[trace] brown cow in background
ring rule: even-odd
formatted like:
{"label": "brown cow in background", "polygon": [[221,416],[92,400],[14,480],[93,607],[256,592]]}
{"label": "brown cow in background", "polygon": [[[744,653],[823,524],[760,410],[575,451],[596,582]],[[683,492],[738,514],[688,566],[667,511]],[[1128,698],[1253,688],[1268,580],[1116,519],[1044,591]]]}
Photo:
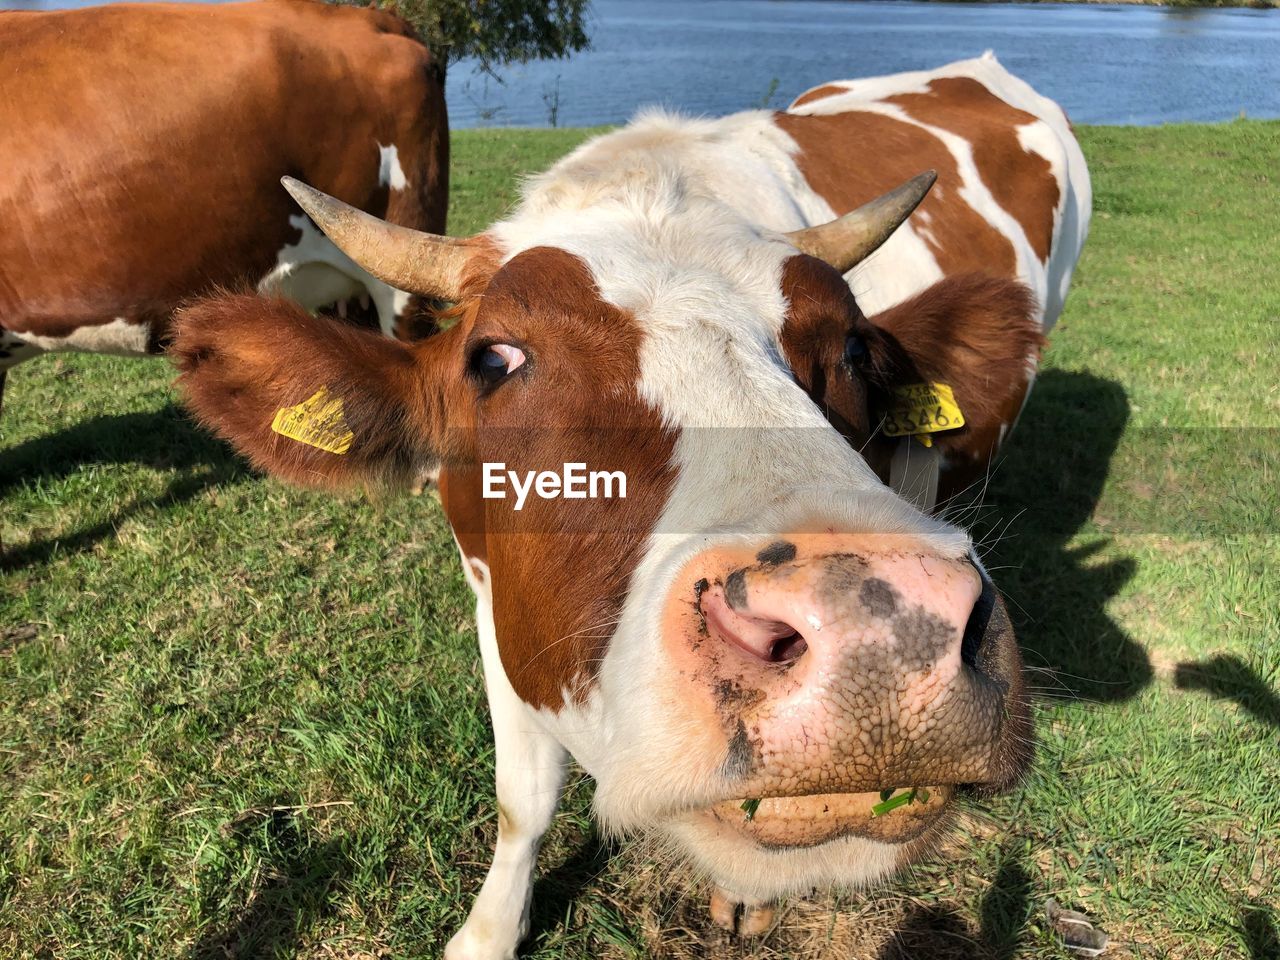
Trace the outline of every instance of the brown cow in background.
{"label": "brown cow in background", "polygon": [[5,67],[0,114],[0,398],[7,369],[45,351],[74,350],[140,355],[164,350],[173,311],[181,301],[217,287],[252,283],[262,290],[287,295],[309,309],[363,307],[386,334],[402,333],[410,298],[359,267],[301,215],[278,183],[283,175],[294,175],[392,223],[437,233],[444,232],[447,203],[448,127],[442,77],[428,51],[402,19],[382,11],[329,6],[307,0],[262,0],[232,4],[124,4],[76,10],[0,13],[0,61]]}

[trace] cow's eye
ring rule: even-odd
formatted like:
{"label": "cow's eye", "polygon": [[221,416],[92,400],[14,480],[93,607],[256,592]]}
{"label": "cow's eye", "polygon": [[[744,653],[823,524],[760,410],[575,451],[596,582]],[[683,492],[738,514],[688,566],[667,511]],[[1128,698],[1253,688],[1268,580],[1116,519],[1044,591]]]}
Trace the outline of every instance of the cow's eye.
{"label": "cow's eye", "polygon": [[472,369],[481,382],[487,385],[495,384],[513,372],[526,362],[526,356],[520,348],[508,344],[494,343],[480,348],[473,354]]}
{"label": "cow's eye", "polygon": [[867,347],[864,339],[859,334],[851,334],[846,337],[843,358],[844,362],[852,366],[861,363],[868,353]]}

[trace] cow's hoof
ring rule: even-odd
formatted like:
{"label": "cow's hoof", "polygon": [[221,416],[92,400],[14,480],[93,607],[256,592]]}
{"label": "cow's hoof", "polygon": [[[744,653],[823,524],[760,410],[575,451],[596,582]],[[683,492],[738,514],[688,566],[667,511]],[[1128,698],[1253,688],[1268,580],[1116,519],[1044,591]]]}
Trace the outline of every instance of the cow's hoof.
{"label": "cow's hoof", "polygon": [[468,922],[448,943],[444,952],[444,960],[515,960],[517,943],[511,942],[509,937],[500,939],[494,936],[493,932]]}
{"label": "cow's hoof", "polygon": [[732,933],[746,937],[758,936],[766,932],[772,925],[775,911],[772,904],[746,901],[717,887],[712,893],[710,901],[710,912],[712,920],[716,925]]}
{"label": "cow's hoof", "polygon": [[721,889],[715,888],[711,895],[709,908],[712,921],[715,925],[731,932],[736,932],[738,903],[730,898]]}
{"label": "cow's hoof", "polygon": [[738,930],[740,935],[746,937],[754,937],[762,935],[768,931],[773,924],[775,915],[773,904],[749,905],[744,904]]}

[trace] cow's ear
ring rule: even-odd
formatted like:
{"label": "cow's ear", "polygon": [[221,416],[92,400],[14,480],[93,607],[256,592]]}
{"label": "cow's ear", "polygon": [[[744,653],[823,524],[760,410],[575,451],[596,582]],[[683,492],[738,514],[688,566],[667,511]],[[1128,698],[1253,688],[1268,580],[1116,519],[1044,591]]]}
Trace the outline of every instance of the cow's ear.
{"label": "cow's ear", "polygon": [[890,403],[894,390],[917,383],[942,383],[950,386],[967,423],[965,434],[972,436],[1018,411],[1044,343],[1033,293],[1023,284],[982,274],[967,274],[943,279],[918,295],[870,318],[866,339],[869,356],[866,371],[871,391],[870,404],[873,423],[884,411],[876,408]]}
{"label": "cow's ear", "polygon": [[445,439],[463,432],[448,430],[450,374],[462,365],[453,330],[412,346],[329,318],[310,315],[290,301],[247,294],[227,294],[193,302],[178,313],[171,352],[181,372],[178,383],[198,420],[226,439],[257,466],[292,483],[311,487],[410,486],[430,472],[442,456],[453,455]]}

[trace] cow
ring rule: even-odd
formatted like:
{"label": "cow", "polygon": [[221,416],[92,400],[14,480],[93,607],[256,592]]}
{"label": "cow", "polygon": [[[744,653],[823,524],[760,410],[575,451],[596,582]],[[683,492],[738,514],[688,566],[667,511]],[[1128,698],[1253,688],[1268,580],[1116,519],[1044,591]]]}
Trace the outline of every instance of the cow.
{"label": "cow", "polygon": [[75,10],[0,13],[0,59],[5,65],[0,131],[0,399],[7,369],[44,351],[75,350],[140,355],[161,352],[169,339],[173,312],[184,299],[247,281],[315,308],[372,305],[383,332],[393,333],[414,315],[407,295],[364,271],[301,215],[278,187],[281,175],[296,175],[398,225],[440,233],[446,228],[448,132],[442,77],[427,49],[400,18],[379,10],[330,6],[305,0],[258,0],[224,5],[122,4]]}
{"label": "cow", "polygon": [[[711,918],[744,934],[762,930],[777,899],[817,887],[870,885],[926,854],[946,831],[958,795],[1008,790],[1029,764],[1033,730],[1017,641],[1003,602],[967,534],[894,486],[893,460],[930,452],[943,492],[984,471],[1021,407],[1086,233],[1089,177],[1064,112],[986,56],[928,72],[825,85],[782,113],[756,110],[712,120],[651,112],[588,142],[527,183],[515,212],[471,238],[435,237],[383,223],[294,180],[285,185],[332,241],[389,284],[455,304],[440,333],[411,345],[344,328],[278,300],[234,295],[193,304],[180,319],[174,352],[187,405],[262,469],[297,484],[320,488],[403,487],[432,470],[477,602],[477,628],[496,748],[497,849],[468,918],[445,948],[449,960],[511,957],[527,930],[535,857],[556,806],[570,756],[595,779],[594,811],[609,832],[656,834],[712,881]],[[935,430],[933,404],[961,411],[965,425]],[[884,437],[886,418],[910,416],[899,437]],[[626,477],[594,494],[584,477]]]}

